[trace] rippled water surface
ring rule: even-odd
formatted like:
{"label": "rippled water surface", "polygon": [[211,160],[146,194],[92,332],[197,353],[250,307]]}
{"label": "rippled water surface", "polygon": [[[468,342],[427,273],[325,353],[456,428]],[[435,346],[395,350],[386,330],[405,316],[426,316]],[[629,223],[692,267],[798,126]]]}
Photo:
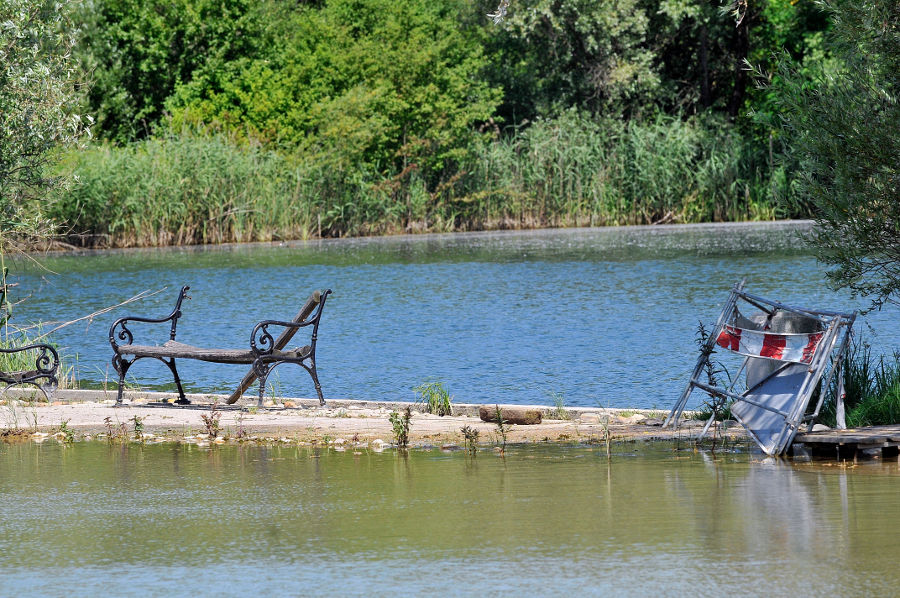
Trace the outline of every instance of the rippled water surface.
{"label": "rippled water surface", "polygon": [[0,595],[108,596],[398,596],[508,596],[695,595],[711,596],[894,595],[900,578],[895,559],[900,542],[893,523],[900,514],[898,462],[875,462],[852,467],[797,465],[749,454],[710,455],[659,443],[617,446],[609,462],[601,449],[534,445],[513,447],[504,459],[485,449],[473,459],[460,452],[413,450],[406,456],[392,452],[317,452],[309,448],[146,446],[83,442],[67,446],[51,443],[0,444],[0,543]]}
{"label": "rippled water surface", "polygon": [[[115,316],[129,313],[159,316],[169,313],[180,285],[192,286],[177,339],[196,346],[246,348],[251,327],[261,319],[290,319],[313,288],[333,288],[321,325],[318,364],[326,397],[386,400],[412,399],[412,388],[428,380],[443,380],[457,402],[550,403],[558,392],[568,405],[668,408],[680,392],[695,361],[695,336],[698,320],[713,323],[732,284],[744,276],[752,292],[802,306],[849,310],[866,304],[823,288],[823,269],[796,237],[800,224],[777,224],[644,227],[401,237],[284,244],[107,252],[43,258],[44,265],[55,274],[35,269],[28,261],[13,265],[18,294],[31,295],[15,317],[24,320],[71,320],[144,291],[169,287],[158,295],[54,333],[86,386],[96,387],[114,375],[109,364],[108,328]],[[230,391],[243,372],[236,366],[184,362],[180,369],[189,391]],[[285,366],[276,370],[276,392],[292,396],[311,396],[315,393],[305,372]],[[897,309],[867,317],[878,336],[873,343],[888,348],[900,345]],[[171,389],[168,369],[143,360],[131,370],[140,383],[154,389]],[[163,326],[153,340],[166,341],[168,330]]]}

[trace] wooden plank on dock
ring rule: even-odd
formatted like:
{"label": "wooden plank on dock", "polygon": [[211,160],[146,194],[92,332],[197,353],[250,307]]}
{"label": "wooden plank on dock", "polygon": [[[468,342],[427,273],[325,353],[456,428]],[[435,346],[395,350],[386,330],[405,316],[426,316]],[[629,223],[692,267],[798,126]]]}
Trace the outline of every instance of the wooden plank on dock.
{"label": "wooden plank on dock", "polygon": [[861,428],[854,428],[842,430],[826,430],[814,432],[798,433],[794,441],[806,444],[849,444],[862,445],[900,442],[900,425],[889,425],[887,426],[876,426]]}
{"label": "wooden plank on dock", "polygon": [[825,430],[814,432],[798,433],[793,441],[798,448],[795,454],[806,454],[810,450],[815,455],[825,456],[832,455],[839,459],[850,458],[897,457],[900,444],[900,425],[889,425],[839,430]]}

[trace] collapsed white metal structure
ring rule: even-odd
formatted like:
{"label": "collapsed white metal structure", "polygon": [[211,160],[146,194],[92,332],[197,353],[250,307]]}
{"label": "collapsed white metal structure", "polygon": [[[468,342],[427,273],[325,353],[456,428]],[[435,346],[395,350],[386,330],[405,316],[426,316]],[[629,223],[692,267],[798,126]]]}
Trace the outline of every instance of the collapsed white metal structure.
{"label": "collapsed white metal structure", "polygon": [[[711,396],[732,399],[731,413],[748,431],[767,455],[780,455],[789,448],[800,426],[805,423],[811,428],[819,414],[832,380],[837,386],[835,390],[838,428],[845,428],[841,367],[848,350],[850,335],[856,314],[793,307],[744,292],[742,281],[734,286],[714,327],[701,347],[700,356],[687,386],[663,425],[677,428],[692,391],[697,387]],[[717,346],[744,357],[743,362],[727,388],[718,386],[708,375],[706,382],[701,378],[711,365],[711,358]],[[761,311],[748,319],[738,309],[739,300]],[[746,372],[745,391],[737,393],[734,388],[742,372]],[[808,407],[816,389],[820,390],[815,408],[809,412]],[[701,433],[700,439],[706,434],[712,422],[712,416]]]}

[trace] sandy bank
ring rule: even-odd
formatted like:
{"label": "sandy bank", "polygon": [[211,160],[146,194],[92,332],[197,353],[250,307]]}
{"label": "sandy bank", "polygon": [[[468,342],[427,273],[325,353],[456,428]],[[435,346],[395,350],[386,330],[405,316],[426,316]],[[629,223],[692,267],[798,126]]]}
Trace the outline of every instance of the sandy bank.
{"label": "sandy bank", "polygon": [[[462,404],[453,406],[453,415],[441,417],[422,412],[421,406],[412,403],[347,400],[330,400],[324,409],[313,399],[285,399],[282,404],[256,408],[255,401],[241,400],[242,405],[224,406],[225,395],[188,395],[194,405],[184,407],[161,404],[171,393],[127,392],[127,405],[114,406],[114,394],[103,391],[58,391],[50,404],[34,400],[34,391],[11,389],[0,402],[0,430],[18,429],[53,434],[63,425],[78,436],[126,432],[133,437],[136,423],[148,438],[178,440],[204,434],[209,430],[202,416],[210,417],[212,404],[217,403],[219,435],[226,441],[251,438],[266,441],[360,443],[391,443],[394,437],[388,415],[411,405],[410,444],[415,445],[464,445],[463,426],[478,430],[480,443],[500,443],[500,432],[495,424],[483,422],[478,417],[478,405]],[[678,431],[660,428],[663,412],[634,409],[567,408],[564,416],[545,406],[534,406],[544,412],[542,423],[534,425],[512,425],[507,436],[507,442],[603,442],[608,430],[611,440],[668,439],[690,439],[698,433],[701,422],[686,421]],[[733,428],[728,432],[731,437],[744,437],[741,429]]]}

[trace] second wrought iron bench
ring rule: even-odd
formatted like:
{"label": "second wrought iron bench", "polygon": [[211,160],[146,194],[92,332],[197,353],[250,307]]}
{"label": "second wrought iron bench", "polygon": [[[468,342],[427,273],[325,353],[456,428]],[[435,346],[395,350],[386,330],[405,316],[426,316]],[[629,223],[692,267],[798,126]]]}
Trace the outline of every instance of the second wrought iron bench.
{"label": "second wrought iron bench", "polygon": [[24,346],[11,348],[0,348],[0,354],[7,357],[8,361],[17,361],[24,367],[32,367],[31,357],[34,359],[32,369],[21,369],[17,367],[8,367],[8,371],[0,368],[0,380],[5,386],[0,393],[0,397],[13,385],[31,384],[37,387],[49,402],[52,392],[57,388],[60,359],[56,350],[53,346],[43,343],[36,343]]}
{"label": "second wrought iron bench", "polygon": [[[175,341],[177,321],[182,315],[181,306],[190,287],[185,285],[180,292],[173,310],[168,316],[161,318],[152,318],[129,316],[118,319],[110,327],[109,340],[114,352],[112,363],[119,376],[116,404],[122,404],[123,387],[126,374],[135,361],[144,358],[155,358],[166,364],[172,373],[179,397],[175,404],[188,404],[176,366],[176,359],[191,359],[217,363],[245,364],[252,366],[236,390],[228,399],[229,404],[236,402],[255,380],[259,380],[259,407],[263,404],[266,380],[271,370],[285,362],[302,366],[311,376],[321,405],[325,404],[316,369],[315,355],[319,323],[326,298],[331,293],[330,289],[323,292],[315,290],[292,321],[264,320],[255,325],[251,332],[247,349],[200,348]],[[170,340],[161,345],[138,345],[133,343],[134,337],[128,326],[132,322],[153,323],[171,322]],[[309,344],[295,349],[284,349],[293,337],[302,328],[309,328],[311,333]],[[279,336],[274,338],[269,327],[282,329]]]}

